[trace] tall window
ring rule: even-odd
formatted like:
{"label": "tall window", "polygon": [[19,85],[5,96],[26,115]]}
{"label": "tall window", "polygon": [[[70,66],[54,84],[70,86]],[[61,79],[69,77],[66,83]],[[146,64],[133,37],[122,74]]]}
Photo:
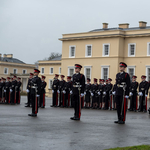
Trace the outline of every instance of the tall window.
{"label": "tall window", "polygon": [[86,79],[89,78],[91,79],[91,66],[85,66],[84,69],[84,74]]}
{"label": "tall window", "polygon": [[101,75],[102,79],[106,80],[107,79],[109,78],[109,66],[102,66],[101,69]]}
{"label": "tall window", "polygon": [[150,66],[146,66],[146,76],[147,76],[146,80],[149,81],[150,81]]}
{"label": "tall window", "polygon": [[44,68],[41,68],[41,74],[44,74]]}
{"label": "tall window", "polygon": [[53,80],[51,79],[49,79],[49,89],[52,89]]}
{"label": "tall window", "polygon": [[13,72],[13,74],[17,74],[17,69],[14,69]]}
{"label": "tall window", "polygon": [[74,58],[75,56],[75,46],[70,46],[69,55],[70,58]]}
{"label": "tall window", "polygon": [[128,56],[130,57],[135,56],[135,46],[137,46],[133,43],[134,44],[128,44]]}
{"label": "tall window", "polygon": [[8,74],[8,68],[4,68],[4,74]]}
{"label": "tall window", "polygon": [[59,74],[61,74],[61,67],[59,67]]}
{"label": "tall window", "polygon": [[85,56],[87,57],[91,57],[92,55],[92,45],[86,45],[86,52]]}
{"label": "tall window", "polygon": [[68,67],[68,76],[72,76],[74,73],[74,67]]}
{"label": "tall window", "polygon": [[23,70],[23,74],[26,74],[26,70]]}
{"label": "tall window", "polygon": [[103,56],[109,56],[110,46],[110,44],[103,44]]}
{"label": "tall window", "polygon": [[53,74],[53,70],[54,70],[51,66],[50,70],[50,74]]}
{"label": "tall window", "polygon": [[135,75],[135,66],[128,66],[127,69],[128,74],[130,75],[130,79],[132,80],[132,76]]}
{"label": "tall window", "polygon": [[147,56],[150,56],[150,42],[148,43],[147,44]]}

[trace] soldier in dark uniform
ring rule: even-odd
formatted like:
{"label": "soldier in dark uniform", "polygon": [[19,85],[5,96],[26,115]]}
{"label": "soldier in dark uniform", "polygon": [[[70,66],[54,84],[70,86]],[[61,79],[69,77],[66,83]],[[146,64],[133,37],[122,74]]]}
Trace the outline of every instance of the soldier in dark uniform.
{"label": "soldier in dark uniform", "polygon": [[27,91],[26,89],[27,95],[27,102],[25,107],[30,107],[31,102],[32,104],[31,99],[31,81],[33,77],[33,73],[30,73],[30,74],[27,85]]}
{"label": "soldier in dark uniform", "polygon": [[70,91],[72,87],[72,85],[71,76],[67,76],[67,82],[65,82],[65,84],[63,88],[63,92],[65,99],[64,97],[64,102],[63,107],[70,107],[70,102],[71,98]]}
{"label": "soldier in dark uniform", "polygon": [[147,112],[147,98],[149,87],[149,85],[147,81],[146,80],[146,76],[144,75],[141,76],[142,81],[139,86],[139,97],[140,95],[139,102],[139,112]]}
{"label": "soldier in dark uniform", "polygon": [[103,108],[102,107],[103,95],[103,94],[105,86],[104,82],[106,81],[104,79],[100,79],[100,83],[98,88],[99,102],[99,109]]}
{"label": "soldier in dark uniform", "polygon": [[72,90],[69,92],[72,93],[73,104],[75,113],[74,112],[74,117],[69,118],[71,119],[74,120],[80,120],[81,114],[81,97],[85,96],[84,95],[85,81],[85,77],[84,75],[80,73],[82,66],[78,64],[75,64],[75,73],[72,77],[73,84],[72,86]]}
{"label": "soldier in dark uniform", "polygon": [[53,99],[52,97],[52,103],[51,107],[56,107],[58,104],[58,93],[57,92],[59,84],[59,78],[58,80],[59,75],[57,74],[55,74],[55,76],[52,87],[52,93],[53,97],[52,95]]}
{"label": "soldier in dark uniform", "polygon": [[38,112],[38,101],[40,100],[38,100],[40,96],[41,92],[41,80],[38,76],[40,72],[38,69],[34,69],[34,75],[31,81],[31,94],[32,108],[32,113],[27,115],[29,116],[36,117]]}
{"label": "soldier in dark uniform", "polygon": [[85,104],[86,102],[85,107],[86,108],[90,108],[91,96],[91,85],[90,81],[91,81],[88,77],[87,79],[87,84],[85,85],[85,89],[84,93],[85,97]]}
{"label": "soldier in dark uniform", "polygon": [[39,107],[44,108],[45,108],[45,92],[46,94],[45,89],[47,85],[46,81],[45,83],[45,78],[47,77],[43,76],[42,75],[41,81],[42,79],[41,85],[41,89],[40,100]]}
{"label": "soldier in dark uniform", "polygon": [[138,104],[137,98],[137,94],[138,82],[136,82],[136,80],[137,76],[132,76],[132,84],[131,82],[129,97],[130,95],[130,109],[129,110],[131,111],[135,111],[136,113],[137,107],[137,102]]}
{"label": "soldier in dark uniform", "polygon": [[5,84],[3,80],[3,78],[2,76],[0,83],[0,102],[3,102],[4,94],[4,86]]}
{"label": "soldier in dark uniform", "polygon": [[5,89],[4,87],[5,91],[4,89],[5,95],[6,104],[8,104],[10,103],[10,88],[11,86],[10,77],[7,77],[7,80],[5,84]]}
{"label": "soldier in dark uniform", "polygon": [[20,104],[20,88],[22,84],[21,79],[20,77],[16,78],[18,79],[16,87],[16,103],[19,104]]}
{"label": "soldier in dark uniform", "polygon": [[123,62],[120,62],[120,68],[119,66],[120,71],[116,76],[116,84],[117,84],[115,96],[117,108],[118,119],[119,120],[114,122],[114,123],[123,124],[125,123],[126,114],[127,106],[127,99],[129,98],[128,94],[129,96],[130,79],[130,78],[129,74],[125,72],[125,68],[128,66]]}
{"label": "soldier in dark uniform", "polygon": [[3,82],[2,95],[3,93],[2,98],[3,96],[2,103],[5,103],[5,87],[6,79],[4,78],[2,78]]}
{"label": "soldier in dark uniform", "polygon": [[92,84],[91,89],[92,103],[94,104],[92,105],[93,107],[91,108],[96,109],[97,109],[98,99],[99,101],[98,91],[98,87],[97,80],[98,79],[94,78],[94,84]]}
{"label": "soldier in dark uniform", "polygon": [[64,80],[65,76],[63,75],[61,75],[61,81],[60,79],[59,84],[57,92],[59,95],[59,107],[63,107],[63,106],[65,99],[63,92],[62,91],[64,90],[62,90],[64,86],[66,81]]}
{"label": "soldier in dark uniform", "polygon": [[117,84],[115,83],[113,87],[112,93],[113,97],[113,110],[116,110],[116,104],[115,97]]}
{"label": "soldier in dark uniform", "polygon": [[16,78],[18,77],[14,76],[13,78],[13,82],[12,80],[10,89],[11,95],[11,104],[16,104],[16,90],[17,82]]}

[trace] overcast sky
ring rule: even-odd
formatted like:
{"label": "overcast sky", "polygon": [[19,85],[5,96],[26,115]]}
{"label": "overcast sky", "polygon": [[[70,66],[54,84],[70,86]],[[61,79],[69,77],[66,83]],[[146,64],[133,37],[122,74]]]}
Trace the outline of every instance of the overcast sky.
{"label": "overcast sky", "polygon": [[57,39],[62,37],[62,34],[71,33],[86,32],[98,28],[102,28],[102,23],[105,22],[109,23],[109,27],[118,27],[118,23],[129,23],[131,27],[137,27],[139,21],[146,21],[150,26],[150,0],[0,0],[0,54],[8,54],[13,53],[14,57],[19,59],[27,63],[33,63],[37,61],[37,60],[41,60],[49,56],[51,52],[57,52],[61,53],[62,49],[62,43]]}

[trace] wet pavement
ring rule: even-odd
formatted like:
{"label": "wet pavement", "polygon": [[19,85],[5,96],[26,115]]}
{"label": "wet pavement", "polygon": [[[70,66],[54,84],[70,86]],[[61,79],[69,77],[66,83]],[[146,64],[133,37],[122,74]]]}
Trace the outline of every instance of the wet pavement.
{"label": "wet pavement", "polygon": [[117,119],[116,111],[84,109],[82,111],[81,121],[74,121],[70,120],[70,117],[73,116],[73,108],[49,108],[51,99],[47,97],[46,105],[45,109],[40,108],[39,110],[38,117],[34,118],[28,116],[28,113],[31,113],[31,108],[24,107],[24,103],[26,102],[26,97],[22,97],[21,105],[0,105],[0,150],[100,150],[117,147],[131,146],[136,145],[146,144],[150,144],[150,115],[147,113],[142,113],[128,112],[127,117],[126,124],[122,125],[112,123]]}

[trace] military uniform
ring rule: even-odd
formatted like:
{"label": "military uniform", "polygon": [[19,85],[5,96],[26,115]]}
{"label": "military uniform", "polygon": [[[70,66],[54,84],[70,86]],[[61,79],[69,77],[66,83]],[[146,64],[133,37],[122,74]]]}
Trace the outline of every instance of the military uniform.
{"label": "military uniform", "polygon": [[[79,73],[75,73],[72,77],[73,84],[72,87],[72,91],[71,91],[72,93],[73,105],[75,113],[74,112],[74,117],[72,117],[69,119],[76,120],[80,120],[81,114],[81,96],[84,96],[85,80],[85,76],[83,74]],[[75,64],[76,69],[77,68],[80,68],[81,70],[82,66],[78,64]]]}
{"label": "military uniform", "polygon": [[[138,102],[137,99],[137,94],[138,82],[134,81],[136,82],[132,82],[130,88],[130,109],[128,110],[132,111],[136,111],[137,109]],[[135,77],[137,76],[132,76]]]}
{"label": "military uniform", "polygon": [[[45,108],[45,92],[46,94],[45,89],[47,85],[48,84],[44,81],[42,81],[41,84],[41,89],[40,100],[39,107],[44,108]],[[43,79],[45,79],[45,76],[42,76]]]}
{"label": "military uniform", "polygon": [[[51,107],[55,106],[55,108],[58,104],[58,93],[57,92],[59,84],[59,80],[55,78],[54,79],[52,87],[52,95],[53,95],[52,99],[52,103]],[[55,77],[58,77],[60,75],[56,74],[55,73]]]}
{"label": "military uniform", "polygon": [[[142,111],[147,112],[147,99],[146,95],[148,95],[148,93],[149,85],[147,81],[142,81],[139,86],[139,96],[140,94],[139,103],[139,111]],[[145,76],[141,76],[145,78],[147,77]]]}
{"label": "military uniform", "polygon": [[115,83],[113,87],[112,93],[113,95],[113,109],[116,110],[116,102],[115,97],[117,84]]}
{"label": "military uniform", "polygon": [[[31,94],[32,108],[32,114],[29,114],[29,116],[33,116],[33,117],[37,116],[38,110],[38,105],[39,97],[41,93],[41,79],[37,76],[33,76],[33,78],[31,80]],[[35,74],[36,73],[40,73],[41,72],[37,69],[34,69]]]}
{"label": "military uniform", "polygon": [[[20,88],[22,84],[20,81],[18,81],[16,87],[16,103],[19,104],[20,104]],[[22,78],[17,78],[20,79]]]}
{"label": "military uniform", "polygon": [[[5,86],[4,90],[5,88],[5,99],[7,104],[10,103],[10,92],[11,82],[10,81],[6,81]],[[11,78],[7,77],[8,80]]]}
{"label": "military uniform", "polygon": [[[6,82],[2,81],[0,83],[0,102],[4,102],[4,96],[5,98],[4,93],[4,89],[5,83]],[[4,79],[3,77],[2,79]]]}
{"label": "military uniform", "polygon": [[[130,77],[128,73],[124,72],[121,72],[117,74],[116,77],[116,85],[117,83],[115,97],[116,101],[117,111],[118,117],[118,121],[115,121],[115,123],[124,124],[125,122],[126,116],[127,104],[127,100],[129,93],[130,81]],[[122,67],[126,68],[128,66],[125,63],[121,62],[120,65],[120,67]],[[124,91],[124,86],[125,88],[125,94]]]}
{"label": "military uniform", "polygon": [[[10,92],[11,90],[11,104],[16,104],[16,91],[17,81],[15,80],[14,79],[11,83]],[[13,77],[16,78],[16,76]]]}
{"label": "military uniform", "polygon": [[[90,83],[85,85],[85,92],[84,92],[85,93],[85,101],[87,105],[87,103],[89,103],[89,106],[88,107],[90,107],[90,102],[91,102],[91,84]],[[87,106],[86,107],[87,107]]]}

